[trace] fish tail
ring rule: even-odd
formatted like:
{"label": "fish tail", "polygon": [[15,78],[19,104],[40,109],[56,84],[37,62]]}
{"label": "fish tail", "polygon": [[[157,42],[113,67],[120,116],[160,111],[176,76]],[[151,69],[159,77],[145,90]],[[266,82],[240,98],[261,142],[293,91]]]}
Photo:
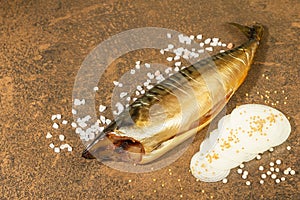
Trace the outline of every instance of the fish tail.
{"label": "fish tail", "polygon": [[235,26],[239,29],[246,35],[249,40],[253,40],[260,41],[260,40],[262,37],[264,29],[262,24],[258,23],[257,23],[250,27],[249,26],[245,26],[235,23],[228,23],[231,25]]}

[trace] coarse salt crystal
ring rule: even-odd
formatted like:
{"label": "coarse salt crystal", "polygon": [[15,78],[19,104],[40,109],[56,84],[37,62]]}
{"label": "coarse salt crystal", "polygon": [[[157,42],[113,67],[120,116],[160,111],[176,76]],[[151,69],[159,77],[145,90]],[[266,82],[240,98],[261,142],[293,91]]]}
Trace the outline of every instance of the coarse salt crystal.
{"label": "coarse salt crystal", "polygon": [[261,178],[264,179],[268,176],[265,174],[261,174]]}
{"label": "coarse salt crystal", "polygon": [[279,180],[284,181],[286,180],[285,177],[280,177],[282,178]]}
{"label": "coarse salt crystal", "polygon": [[64,141],[65,137],[64,135],[60,134],[59,136],[59,140],[62,141]]}
{"label": "coarse salt crystal", "polygon": [[261,171],[265,170],[264,169],[264,167],[263,166],[259,166],[258,170],[259,169]]}
{"label": "coarse salt crystal", "polygon": [[289,152],[291,150],[291,146],[288,146],[286,147]]}
{"label": "coarse salt crystal", "polygon": [[256,158],[258,160],[262,159],[261,158],[261,155],[257,155]]}
{"label": "coarse salt crystal", "polygon": [[249,185],[247,186],[251,185],[251,182],[250,181],[246,181],[246,185]]}
{"label": "coarse salt crystal", "polygon": [[137,69],[140,69],[140,65],[135,65],[136,70]]}
{"label": "coarse salt crystal", "polygon": [[275,171],[275,168],[274,167],[270,167],[270,171],[273,172]]}
{"label": "coarse salt crystal", "polygon": [[113,83],[116,87],[119,83],[118,81],[113,81]]}
{"label": "coarse salt crystal", "polygon": [[56,119],[57,115],[52,115],[51,118],[52,121]]}
{"label": "coarse salt crystal", "polygon": [[228,182],[228,179],[224,178],[222,181],[224,184]]}
{"label": "coarse salt crystal", "polygon": [[160,51],[161,54],[164,54],[164,50],[162,48]]}
{"label": "coarse salt crystal", "polygon": [[291,170],[290,173],[291,175],[295,175],[296,174],[295,170]]}
{"label": "coarse salt crystal", "polygon": [[98,91],[99,89],[97,86],[93,88],[94,91]]}
{"label": "coarse salt crystal", "polygon": [[81,104],[81,100],[77,99],[74,99],[74,105],[80,105]]}
{"label": "coarse salt crystal", "polygon": [[279,168],[275,168],[275,172],[279,172],[281,170]]}
{"label": "coarse salt crystal", "polygon": [[272,146],[269,150],[269,152],[273,152],[274,150],[274,148]]}
{"label": "coarse salt crystal", "polygon": [[136,61],[136,65],[140,65],[141,61]]}
{"label": "coarse salt crystal", "polygon": [[105,116],[101,115],[100,118],[100,119],[103,125],[104,123],[105,125],[105,120],[106,120]]}
{"label": "coarse salt crystal", "polygon": [[50,132],[47,132],[46,138],[48,139],[53,137],[52,136]]}
{"label": "coarse salt crystal", "polygon": [[205,50],[209,51],[213,51],[213,48],[211,47],[206,47]]}
{"label": "coarse salt crystal", "polygon": [[264,180],[260,180],[260,184],[264,184]]}
{"label": "coarse salt crystal", "polygon": [[[240,168],[244,168],[244,164],[240,164],[239,168],[240,166]],[[245,170],[245,172],[246,172],[246,171]]]}
{"label": "coarse salt crystal", "polygon": [[243,174],[242,177],[242,179],[247,179],[247,175]]}
{"label": "coarse salt crystal", "polygon": [[270,164],[270,166],[274,166],[274,162],[270,162],[269,166]]}
{"label": "coarse salt crystal", "polygon": [[168,44],[168,49],[173,49],[174,47],[174,45],[172,44]]}
{"label": "coarse salt crystal", "polygon": [[280,183],[280,179],[276,179],[275,181],[276,183]]}
{"label": "coarse salt crystal", "polygon": [[240,174],[242,174],[243,170],[241,169],[237,169],[237,173]]}
{"label": "coarse salt crystal", "polygon": [[72,114],[75,114],[73,115],[77,114],[77,111],[75,109],[72,109]]}
{"label": "coarse salt crystal", "polygon": [[60,152],[60,148],[59,147],[55,147],[54,150],[55,153],[59,153]]}
{"label": "coarse salt crystal", "polygon": [[175,62],[175,66],[179,67],[181,64],[181,62]]}
{"label": "coarse salt crystal", "polygon": [[63,120],[62,123],[63,124],[65,125],[69,122],[67,120]]}
{"label": "coarse salt crystal", "polygon": [[173,60],[173,57],[167,57],[167,59],[166,60],[170,62]]}
{"label": "coarse salt crystal", "polygon": [[167,38],[171,38],[171,34],[169,33],[167,33]]}
{"label": "coarse salt crystal", "polygon": [[61,119],[62,115],[61,114],[57,114],[56,117],[57,119]]}
{"label": "coarse salt crystal", "polygon": [[120,94],[120,98],[126,97],[125,96],[129,93],[126,92],[121,92]]}
{"label": "coarse salt crystal", "polygon": [[180,59],[180,56],[176,55],[174,58],[175,61]]}
{"label": "coarse salt crystal", "polygon": [[275,161],[277,165],[280,165],[282,163],[281,160],[278,159]]}
{"label": "coarse salt crystal", "polygon": [[202,34],[199,34],[195,37],[199,40],[203,39],[202,38]]}
{"label": "coarse salt crystal", "polygon": [[111,120],[110,119],[106,119],[105,122],[108,126],[111,122]]}
{"label": "coarse salt crystal", "polygon": [[289,173],[289,171],[288,170],[284,170],[283,174],[284,173],[286,175],[290,174]]}
{"label": "coarse salt crystal", "polygon": [[56,123],[53,123],[52,127],[55,129],[58,129],[59,127],[60,126]]}
{"label": "coarse salt crystal", "polygon": [[133,74],[135,74],[135,70],[133,69],[131,69],[130,73]]}
{"label": "coarse salt crystal", "polygon": [[204,42],[205,44],[209,44],[211,42],[211,38],[208,38],[204,40]]}
{"label": "coarse salt crystal", "polygon": [[272,174],[271,177],[272,179],[276,179],[277,175],[276,174]]}
{"label": "coarse salt crystal", "polygon": [[50,142],[49,147],[53,149],[55,146],[52,142],[51,144]]}
{"label": "coarse salt crystal", "polygon": [[150,64],[149,63],[145,63],[145,67],[148,68],[150,68]]}
{"label": "coarse salt crystal", "polygon": [[179,71],[179,67],[175,67],[174,70],[174,71],[178,72]]}
{"label": "coarse salt crystal", "polygon": [[267,171],[266,173],[267,175],[271,175],[273,173],[271,171]]}
{"label": "coarse salt crystal", "polygon": [[74,129],[75,128],[77,127],[77,124],[74,122],[72,122],[71,125]]}
{"label": "coarse salt crystal", "polygon": [[99,111],[101,112],[105,111],[106,107],[107,106],[101,105],[99,107]]}

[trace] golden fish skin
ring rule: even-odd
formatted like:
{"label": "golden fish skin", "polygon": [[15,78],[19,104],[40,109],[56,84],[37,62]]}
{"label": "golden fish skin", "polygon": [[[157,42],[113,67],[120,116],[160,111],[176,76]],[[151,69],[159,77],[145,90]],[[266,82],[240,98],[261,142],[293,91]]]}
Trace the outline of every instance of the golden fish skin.
{"label": "golden fish skin", "polygon": [[235,23],[230,23],[237,27],[248,37],[248,41],[241,45],[235,48],[202,60],[186,68],[181,70],[155,86],[134,102],[111,123],[87,148],[83,153],[83,157],[88,158],[96,158],[102,160],[124,161],[133,162],[139,164],[145,164],[153,161],[194,135],[209,123],[222,109],[234,93],[243,82],[246,77],[251,65],[256,51],[263,33],[263,26],[257,23],[251,27],[239,25]]}

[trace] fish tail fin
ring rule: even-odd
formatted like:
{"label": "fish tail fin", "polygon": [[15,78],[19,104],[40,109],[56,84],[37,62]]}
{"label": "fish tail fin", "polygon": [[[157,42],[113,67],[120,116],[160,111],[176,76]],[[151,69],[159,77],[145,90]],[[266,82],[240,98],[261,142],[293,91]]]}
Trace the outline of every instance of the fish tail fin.
{"label": "fish tail fin", "polygon": [[260,40],[262,37],[264,29],[262,24],[258,23],[254,24],[252,27],[246,26],[241,25],[236,23],[229,23],[229,24],[234,26],[241,30],[247,37],[250,40],[254,39],[255,40],[260,41]]}

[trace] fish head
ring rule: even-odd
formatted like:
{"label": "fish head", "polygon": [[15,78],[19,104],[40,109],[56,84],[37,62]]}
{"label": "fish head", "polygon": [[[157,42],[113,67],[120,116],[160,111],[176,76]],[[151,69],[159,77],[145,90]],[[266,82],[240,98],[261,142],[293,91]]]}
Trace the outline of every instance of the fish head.
{"label": "fish head", "polygon": [[120,134],[113,131],[108,131],[110,132],[105,133],[105,136],[100,137],[92,142],[82,154],[83,157],[89,159],[96,159],[102,162],[120,162],[139,163],[142,159],[142,157],[145,152],[142,144],[138,141],[130,137],[122,136]]}

